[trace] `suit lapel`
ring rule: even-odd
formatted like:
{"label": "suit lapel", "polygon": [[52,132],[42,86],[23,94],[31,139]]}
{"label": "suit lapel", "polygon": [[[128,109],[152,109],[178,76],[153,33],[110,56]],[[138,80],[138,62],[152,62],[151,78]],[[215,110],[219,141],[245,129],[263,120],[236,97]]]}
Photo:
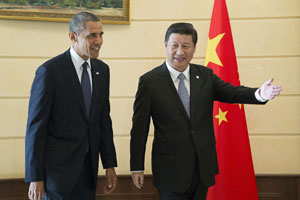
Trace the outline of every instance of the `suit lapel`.
{"label": "suit lapel", "polygon": [[159,73],[159,74],[161,77],[160,79],[162,87],[170,98],[170,100],[180,112],[189,123],[190,120],[181,101],[177,91],[175,87],[171,77],[167,68],[166,64],[164,63],[161,67]]}
{"label": "suit lapel", "polygon": [[82,112],[86,120],[88,121],[88,118],[85,109],[84,99],[83,97],[81,85],[79,81],[78,76],[75,69],[74,65],[71,59],[70,53],[69,49],[65,54],[65,58],[63,61],[64,67],[64,71],[63,69],[66,78],[68,81],[71,87],[75,97],[76,98],[78,102]]}
{"label": "suit lapel", "polygon": [[195,65],[191,64],[190,65],[190,112],[190,116],[192,120],[195,115],[195,111],[198,110],[198,111],[200,110],[195,107],[199,104],[196,102],[198,102],[200,98],[199,97],[201,94],[201,88],[203,84],[203,79],[200,72]]}

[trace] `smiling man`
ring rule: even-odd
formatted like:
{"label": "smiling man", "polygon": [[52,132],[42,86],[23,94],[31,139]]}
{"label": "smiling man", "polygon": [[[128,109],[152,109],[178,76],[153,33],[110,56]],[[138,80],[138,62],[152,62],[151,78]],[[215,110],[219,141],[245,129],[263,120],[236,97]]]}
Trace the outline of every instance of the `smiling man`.
{"label": "smiling man", "polygon": [[117,177],[114,169],[117,165],[110,114],[109,91],[109,68],[105,63],[97,59],[103,40],[103,33],[102,24],[97,16],[87,12],[82,12],[73,16],[69,25],[69,37],[72,42],[71,48],[64,53],[44,63],[37,69],[31,90],[29,105],[27,128],[25,140],[25,181],[30,183],[28,195],[29,199],[40,200],[40,199],[55,200],[94,200],[97,183],[99,155],[101,155],[102,165],[106,169],[107,183],[103,191],[107,194],[116,188]]}
{"label": "smiling man", "polygon": [[211,69],[198,65],[190,63],[194,55],[197,41],[197,33],[191,23],[174,23],[168,29],[165,36],[165,42],[166,62],[140,77],[138,89],[134,105],[133,125],[131,131],[131,163],[132,179],[135,186],[141,190],[144,182],[144,172],[145,149],[151,117],[154,125],[154,137],[152,149],[152,161],[153,183],[157,188],[161,200],[205,200],[208,188],[215,183],[215,176],[218,172],[218,167],[213,126],[213,101],[219,101],[229,103],[239,103],[262,104],[280,94],[281,87],[277,85],[271,85],[270,79],[260,88],[250,88],[241,86],[235,87],[223,81],[215,75]]}

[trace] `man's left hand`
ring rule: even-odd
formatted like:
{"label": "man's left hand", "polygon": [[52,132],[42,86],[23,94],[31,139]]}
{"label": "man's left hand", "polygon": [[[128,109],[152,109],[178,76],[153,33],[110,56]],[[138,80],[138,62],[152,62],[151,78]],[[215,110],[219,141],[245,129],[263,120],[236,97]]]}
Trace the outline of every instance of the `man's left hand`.
{"label": "man's left hand", "polygon": [[273,99],[277,96],[279,95],[282,90],[281,86],[279,85],[272,85],[273,79],[274,78],[271,78],[265,82],[260,88],[259,95],[260,93],[261,98],[263,98],[265,100],[269,100]]}
{"label": "man's left hand", "polygon": [[104,188],[104,194],[109,194],[115,189],[117,182],[117,178],[116,173],[114,168],[107,168],[106,171],[107,184],[106,185]]}

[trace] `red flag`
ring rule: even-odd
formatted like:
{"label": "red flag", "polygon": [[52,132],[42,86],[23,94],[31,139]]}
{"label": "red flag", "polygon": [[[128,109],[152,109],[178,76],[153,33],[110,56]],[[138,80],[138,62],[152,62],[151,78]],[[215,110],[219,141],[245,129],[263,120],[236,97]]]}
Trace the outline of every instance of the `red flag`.
{"label": "red flag", "polygon": [[[219,168],[219,175],[216,176],[216,185],[210,188],[207,196],[207,200],[258,200],[257,189],[252,160],[244,109],[243,105],[239,104],[230,104],[215,102],[214,107],[214,125],[217,143],[217,149]],[[238,71],[233,41],[229,19],[225,0],[215,0],[211,21],[206,56],[205,65],[213,69],[215,74],[219,76],[223,81],[231,83],[236,86],[240,84]]]}

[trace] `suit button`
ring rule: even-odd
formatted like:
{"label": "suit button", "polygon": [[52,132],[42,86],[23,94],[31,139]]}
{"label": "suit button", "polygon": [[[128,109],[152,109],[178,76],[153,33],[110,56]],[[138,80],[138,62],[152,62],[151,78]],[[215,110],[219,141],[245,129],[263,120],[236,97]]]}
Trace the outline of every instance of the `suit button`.
{"label": "suit button", "polygon": [[191,133],[194,134],[196,132],[193,130],[191,130]]}

